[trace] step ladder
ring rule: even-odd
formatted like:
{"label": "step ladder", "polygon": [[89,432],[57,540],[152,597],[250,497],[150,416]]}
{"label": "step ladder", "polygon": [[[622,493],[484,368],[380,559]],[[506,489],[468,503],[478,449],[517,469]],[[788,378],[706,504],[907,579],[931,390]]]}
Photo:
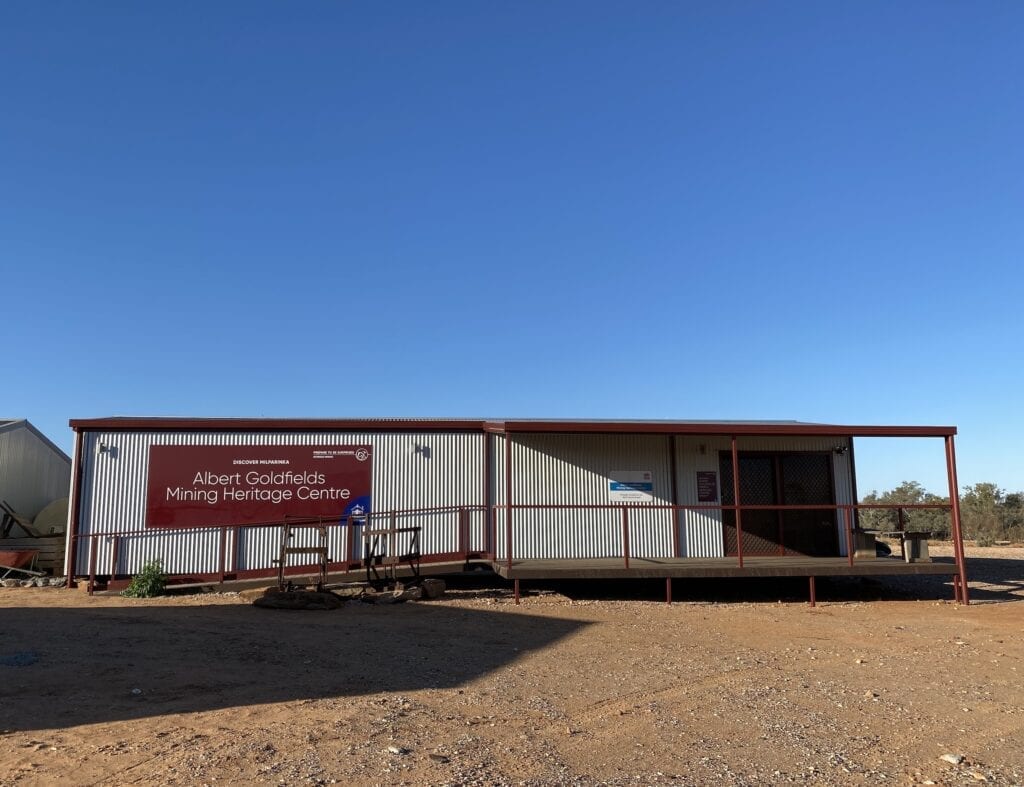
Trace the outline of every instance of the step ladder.
{"label": "step ladder", "polygon": [[[303,524],[285,522],[283,524],[279,558],[273,561],[278,564],[278,586],[281,591],[291,590],[292,582],[285,580],[285,569],[287,565],[287,559],[289,555],[304,555],[316,558],[309,563],[315,563],[318,569],[317,590],[323,592],[328,580],[328,535],[327,526],[321,522],[317,524],[301,523]],[[293,546],[293,540],[296,533],[314,531],[316,535],[316,546]]]}

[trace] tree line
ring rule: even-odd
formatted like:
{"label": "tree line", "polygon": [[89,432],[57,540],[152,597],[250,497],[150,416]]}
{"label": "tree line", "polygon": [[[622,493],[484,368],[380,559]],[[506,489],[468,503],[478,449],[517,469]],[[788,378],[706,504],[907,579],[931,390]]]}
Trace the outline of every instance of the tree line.
{"label": "tree line", "polygon": [[[980,546],[990,545],[997,541],[1024,541],[1024,492],[1008,492],[991,483],[984,482],[965,487],[960,498],[962,531],[965,539],[977,541]],[[931,504],[949,506],[949,498],[930,493],[917,482],[905,481],[894,489],[880,493],[874,491],[860,499],[863,504]],[[903,529],[932,532],[935,538],[950,538],[951,519],[948,509],[923,509],[903,511]],[[860,526],[865,529],[899,530],[899,514],[897,510],[881,509],[876,510],[866,509],[859,512]]]}

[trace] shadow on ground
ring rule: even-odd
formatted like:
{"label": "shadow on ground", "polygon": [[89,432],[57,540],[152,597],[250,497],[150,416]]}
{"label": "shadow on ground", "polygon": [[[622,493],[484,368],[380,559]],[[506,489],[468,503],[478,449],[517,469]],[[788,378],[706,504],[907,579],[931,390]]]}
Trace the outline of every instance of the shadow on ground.
{"label": "shadow on ground", "polygon": [[9,608],[0,610],[0,728],[8,730],[43,729],[287,701],[353,697],[366,694],[453,687],[498,669],[535,650],[545,648],[589,624],[547,616],[515,615],[437,605],[404,604],[382,608],[351,601],[340,610],[325,612],[265,610],[246,605],[101,607],[91,608]]}

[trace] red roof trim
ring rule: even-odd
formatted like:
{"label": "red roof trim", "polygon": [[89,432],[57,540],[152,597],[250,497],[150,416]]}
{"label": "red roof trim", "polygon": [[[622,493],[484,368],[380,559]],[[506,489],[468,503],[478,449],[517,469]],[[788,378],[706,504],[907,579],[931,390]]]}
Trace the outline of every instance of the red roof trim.
{"label": "red roof trim", "polygon": [[73,419],[68,422],[75,431],[99,430],[113,431],[459,431],[499,433],[603,433],[754,436],[918,437],[945,437],[957,434],[956,426],[908,426],[840,425],[793,422],[603,421],[491,420],[456,419],[292,419],[121,417],[119,418]]}
{"label": "red roof trim", "polygon": [[299,419],[229,418],[117,417],[92,419],[71,419],[68,424],[76,431],[94,430],[115,431],[307,431],[482,431],[484,422],[480,420],[436,419]]}
{"label": "red roof trim", "polygon": [[958,432],[956,426],[908,426],[842,425],[799,423],[689,422],[682,423],[662,422],[585,422],[510,421],[505,423],[506,432],[616,433],[651,434],[749,436],[775,435],[780,436],[828,436],[861,437],[885,436],[900,437],[941,437],[954,435]]}

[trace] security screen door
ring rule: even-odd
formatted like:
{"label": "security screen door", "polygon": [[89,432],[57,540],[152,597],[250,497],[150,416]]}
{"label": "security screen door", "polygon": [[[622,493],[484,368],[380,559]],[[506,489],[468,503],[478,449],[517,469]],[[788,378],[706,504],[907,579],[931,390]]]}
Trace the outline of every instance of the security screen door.
{"label": "security screen door", "polygon": [[[740,483],[740,501],[742,505],[833,505],[835,500],[830,453],[821,452],[740,452],[738,456]],[[746,510],[742,511],[743,555],[788,555],[835,556],[839,554],[834,510],[826,508],[789,511],[767,510]],[[720,452],[720,471],[723,505],[734,504],[732,456],[730,452]],[[725,554],[735,556],[738,550],[735,511],[723,511]]]}

